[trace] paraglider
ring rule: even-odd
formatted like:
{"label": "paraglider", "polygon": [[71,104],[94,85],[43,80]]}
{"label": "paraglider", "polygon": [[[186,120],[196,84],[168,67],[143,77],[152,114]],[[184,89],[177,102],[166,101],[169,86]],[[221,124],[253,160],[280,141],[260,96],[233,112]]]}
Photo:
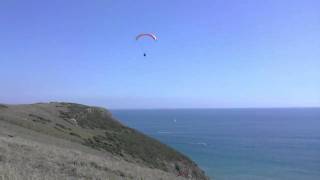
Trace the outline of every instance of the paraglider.
{"label": "paraglider", "polygon": [[[136,36],[136,41],[138,41],[143,38],[148,38],[154,41],[157,41],[158,37],[157,39],[157,36],[151,33],[143,33]],[[144,52],[143,55],[145,57],[148,55]]]}

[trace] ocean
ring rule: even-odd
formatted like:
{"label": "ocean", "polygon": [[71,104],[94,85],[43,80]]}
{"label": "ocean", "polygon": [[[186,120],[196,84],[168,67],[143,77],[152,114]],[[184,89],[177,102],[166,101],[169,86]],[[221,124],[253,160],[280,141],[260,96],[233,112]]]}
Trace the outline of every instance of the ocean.
{"label": "ocean", "polygon": [[320,180],[320,108],[280,108],[278,109],[192,109],[150,110],[112,110],[113,116],[117,118],[126,125],[153,137],[187,155],[193,160],[205,171],[208,176],[217,180]]}

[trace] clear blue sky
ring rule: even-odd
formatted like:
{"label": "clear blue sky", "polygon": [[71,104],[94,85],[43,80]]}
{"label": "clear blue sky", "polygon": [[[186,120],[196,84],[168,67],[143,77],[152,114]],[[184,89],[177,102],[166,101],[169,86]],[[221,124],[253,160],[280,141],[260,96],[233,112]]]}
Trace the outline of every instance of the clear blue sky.
{"label": "clear blue sky", "polygon": [[[0,84],[0,103],[25,103],[55,101],[70,101],[104,106],[111,108],[180,108],[191,107],[280,107],[303,106],[320,106],[320,0],[267,0],[263,1],[249,0],[131,0],[124,1],[118,0],[54,0],[50,1],[36,0],[1,0],[0,5]],[[133,39],[140,32],[154,32],[160,40],[144,47],[148,54],[147,58],[143,58],[141,46]]]}

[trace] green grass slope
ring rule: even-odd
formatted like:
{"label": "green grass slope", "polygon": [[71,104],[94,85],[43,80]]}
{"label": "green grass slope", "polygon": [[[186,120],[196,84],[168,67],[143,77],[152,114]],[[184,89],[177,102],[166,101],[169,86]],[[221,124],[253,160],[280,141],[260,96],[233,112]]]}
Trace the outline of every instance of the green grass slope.
{"label": "green grass slope", "polygon": [[104,108],[94,107],[71,103],[58,103],[41,103],[29,105],[0,105],[0,120],[8,122],[40,133],[70,141],[74,143],[78,143],[102,152],[109,153],[113,156],[118,157],[126,161],[150,168],[159,169],[174,174],[180,174],[185,177],[195,179],[204,180],[208,179],[203,172],[194,162],[184,155],[165,145],[133,129],[126,127],[113,117],[111,113]]}

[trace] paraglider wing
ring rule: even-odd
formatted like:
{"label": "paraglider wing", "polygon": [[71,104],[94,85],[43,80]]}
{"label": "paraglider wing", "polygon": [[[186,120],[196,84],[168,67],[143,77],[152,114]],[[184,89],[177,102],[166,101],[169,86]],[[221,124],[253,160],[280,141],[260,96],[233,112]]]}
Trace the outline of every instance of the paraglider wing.
{"label": "paraglider wing", "polygon": [[154,34],[148,33],[144,33],[142,34],[138,34],[140,35],[136,36],[136,40],[138,40],[143,37],[149,37],[156,41],[157,39],[157,38]]}

